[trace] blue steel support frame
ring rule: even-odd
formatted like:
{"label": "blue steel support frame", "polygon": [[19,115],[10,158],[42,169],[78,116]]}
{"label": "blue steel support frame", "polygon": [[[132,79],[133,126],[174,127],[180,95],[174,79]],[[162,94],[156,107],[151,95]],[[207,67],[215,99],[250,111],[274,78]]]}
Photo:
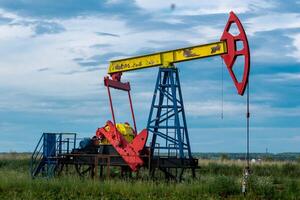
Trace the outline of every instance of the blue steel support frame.
{"label": "blue steel support frame", "polygon": [[169,151],[175,151],[175,156],[181,158],[188,158],[192,159],[187,126],[184,108],[182,95],[179,77],[178,73],[178,69],[174,67],[168,68],[160,68],[159,70],[155,88],[150,111],[147,127],[148,131],[152,134],[152,140],[150,145],[151,151],[151,155],[155,157],[156,150],[165,150],[168,152],[168,156],[170,156]]}

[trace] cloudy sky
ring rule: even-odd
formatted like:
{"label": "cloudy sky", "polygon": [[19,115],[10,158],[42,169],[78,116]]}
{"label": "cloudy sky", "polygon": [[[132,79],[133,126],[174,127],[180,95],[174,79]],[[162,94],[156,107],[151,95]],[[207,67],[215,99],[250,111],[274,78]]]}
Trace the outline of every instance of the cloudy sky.
{"label": "cloudy sky", "polygon": [[[109,0],[105,1],[95,0],[80,1],[74,0],[55,1],[51,0],[0,0],[0,136],[0,151],[32,151],[42,132],[77,132],[82,137],[93,136],[97,127],[103,126],[106,121],[111,118],[106,91],[103,82],[109,60],[187,46],[219,41],[231,10],[237,14],[244,25],[250,45],[252,60],[250,83],[251,115],[251,152],[264,152],[267,147],[272,152],[294,152],[300,149],[300,1],[254,0],[250,1],[222,0],[207,1],[201,0],[187,0],[183,1],[167,0],[162,1],[156,0]],[[190,135],[192,151],[200,152],[245,152],[246,98],[239,96],[220,57],[214,57],[177,64],[180,73]],[[131,81],[134,106],[139,130],[146,127],[154,85],[158,69],[154,68],[124,74],[123,79]],[[125,94],[113,92],[117,113],[117,120],[121,122],[128,121],[130,116]],[[224,100],[222,110],[222,81]],[[236,71],[243,64],[237,62]],[[220,118],[223,111],[224,119]]]}

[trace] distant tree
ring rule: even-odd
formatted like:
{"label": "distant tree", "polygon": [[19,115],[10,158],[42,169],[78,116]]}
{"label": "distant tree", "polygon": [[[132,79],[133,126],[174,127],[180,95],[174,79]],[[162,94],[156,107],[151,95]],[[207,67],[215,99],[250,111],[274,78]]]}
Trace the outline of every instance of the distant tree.
{"label": "distant tree", "polygon": [[274,158],[270,155],[266,155],[263,159],[266,161],[274,161]]}
{"label": "distant tree", "polygon": [[229,158],[228,154],[223,153],[222,155],[221,153],[221,158],[220,156],[221,161],[229,160]]}

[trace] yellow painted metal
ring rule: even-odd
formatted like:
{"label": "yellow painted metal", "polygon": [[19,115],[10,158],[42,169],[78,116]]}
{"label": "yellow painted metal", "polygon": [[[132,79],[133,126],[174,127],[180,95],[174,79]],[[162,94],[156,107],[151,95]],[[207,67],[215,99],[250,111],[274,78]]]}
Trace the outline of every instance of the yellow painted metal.
{"label": "yellow painted metal", "polygon": [[[134,138],[135,136],[133,129],[128,123],[117,123],[116,126],[117,129],[121,134],[127,142],[131,142]],[[108,144],[110,144],[108,140],[105,138],[103,138],[100,142],[101,145]],[[108,132],[109,130],[109,126],[106,126],[105,128]]]}
{"label": "yellow painted metal", "polygon": [[184,48],[161,52],[145,55],[134,57],[111,61],[108,71],[109,74],[120,72],[135,70],[145,68],[158,66],[169,67],[174,63],[190,60],[213,56],[220,55],[227,53],[227,45],[225,41],[221,41],[219,42],[212,43],[201,45],[188,47]]}
{"label": "yellow painted metal", "polygon": [[131,142],[134,139],[135,135],[132,127],[127,123],[117,123],[116,126],[117,129],[123,136],[127,141],[127,142]]}

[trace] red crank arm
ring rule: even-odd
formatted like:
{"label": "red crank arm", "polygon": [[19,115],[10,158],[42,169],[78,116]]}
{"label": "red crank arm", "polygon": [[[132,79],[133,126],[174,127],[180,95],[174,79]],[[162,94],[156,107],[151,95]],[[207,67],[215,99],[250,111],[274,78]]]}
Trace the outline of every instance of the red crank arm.
{"label": "red crank arm", "polygon": [[[230,15],[222,36],[220,40],[222,41],[226,41],[227,43],[227,54],[225,54],[221,55],[227,67],[239,94],[242,95],[244,94],[248,81],[249,74],[250,70],[250,54],[248,42],[246,34],[242,25],[240,21],[236,15],[232,12],[230,12]],[[244,68],[243,77],[240,83],[239,81],[238,81],[233,71],[233,66],[238,56],[244,56]],[[229,32],[231,25],[235,23],[237,26],[239,31],[238,35],[234,36]],[[237,50],[237,41],[241,41],[243,45],[243,47],[241,50]]]}
{"label": "red crank arm", "polygon": [[111,121],[107,121],[106,126],[105,126],[101,128],[97,129],[96,136],[99,137],[104,136],[109,142],[116,150],[132,170],[132,171],[136,171],[139,167],[143,165],[144,163],[143,159],[140,157],[140,153],[143,149],[146,143],[148,135],[148,131],[145,129],[140,132],[133,140],[131,143],[128,143],[115,127],[115,126]]}

